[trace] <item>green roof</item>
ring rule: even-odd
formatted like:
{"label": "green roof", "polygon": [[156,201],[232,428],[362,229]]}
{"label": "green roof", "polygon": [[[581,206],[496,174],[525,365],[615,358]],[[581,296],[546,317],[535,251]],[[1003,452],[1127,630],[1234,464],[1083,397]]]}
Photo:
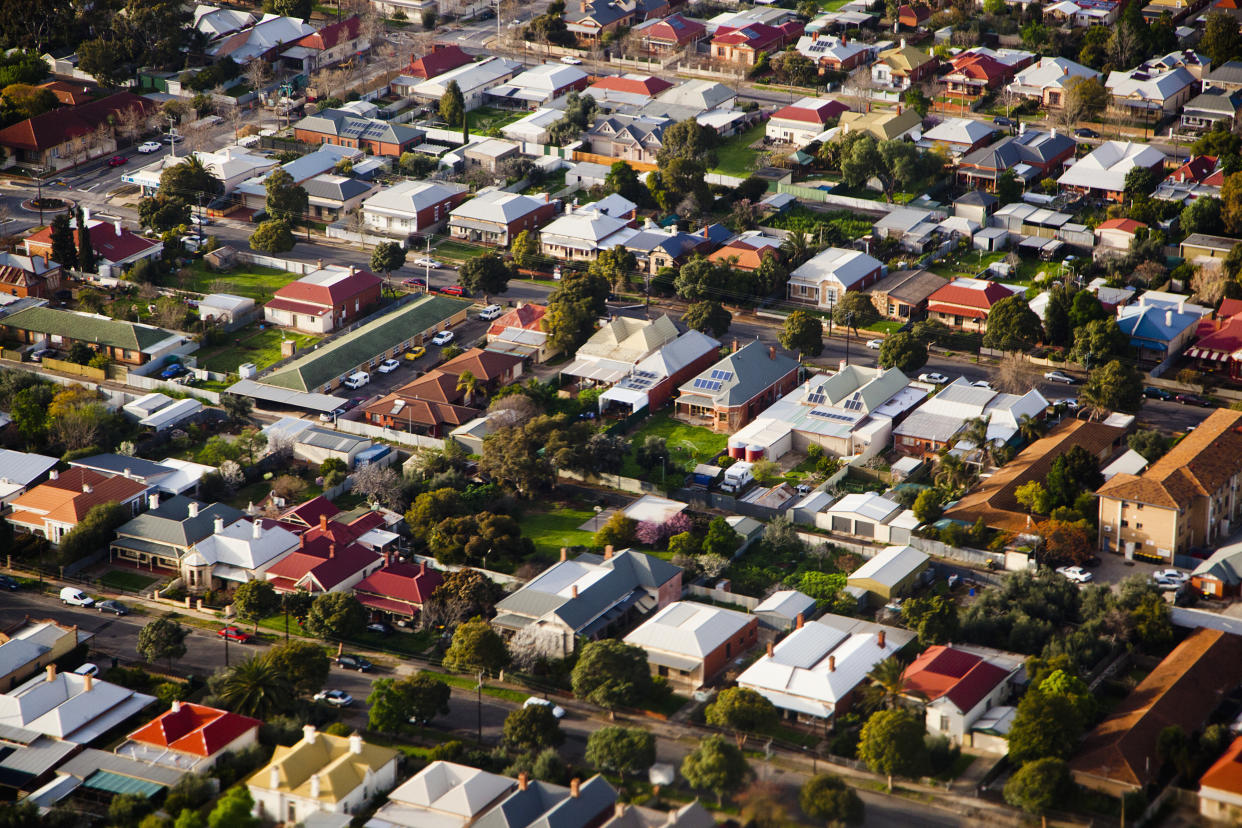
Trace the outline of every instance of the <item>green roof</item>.
{"label": "green roof", "polygon": [[155,782],[131,777],[105,770],[98,770],[82,783],[89,788],[117,794],[135,794],[149,798],[163,790],[166,786]]}
{"label": "green roof", "polygon": [[259,380],[264,384],[306,392],[313,391],[398,345],[436,327],[469,307],[470,302],[439,295],[428,295],[384,315],[290,363],[276,372]]}
{"label": "green roof", "polygon": [[69,339],[130,350],[146,350],[177,334],[160,328],[86,314],[44,307],[36,307],[16,312],[0,321],[1,326],[51,335],[58,335]]}

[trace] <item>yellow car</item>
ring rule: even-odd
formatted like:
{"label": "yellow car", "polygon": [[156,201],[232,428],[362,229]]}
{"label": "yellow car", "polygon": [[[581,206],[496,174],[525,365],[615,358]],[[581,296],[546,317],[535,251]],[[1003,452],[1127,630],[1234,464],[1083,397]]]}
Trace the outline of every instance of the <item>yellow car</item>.
{"label": "yellow car", "polygon": [[416,346],[404,353],[404,358],[411,361],[416,360],[425,355],[426,349],[422,346]]}

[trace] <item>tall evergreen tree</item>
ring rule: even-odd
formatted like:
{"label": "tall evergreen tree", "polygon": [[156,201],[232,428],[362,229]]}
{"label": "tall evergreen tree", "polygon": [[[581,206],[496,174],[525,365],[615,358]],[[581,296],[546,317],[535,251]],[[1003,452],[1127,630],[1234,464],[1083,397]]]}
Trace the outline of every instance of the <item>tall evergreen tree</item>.
{"label": "tall evergreen tree", "polygon": [[55,216],[51,223],[51,238],[52,244],[51,259],[67,269],[76,269],[78,264],[77,250],[74,238],[74,231],[69,216],[67,212]]}
{"label": "tall evergreen tree", "polygon": [[79,206],[76,212],[76,221],[79,229],[77,254],[79,267],[83,272],[92,273],[97,272],[97,258],[92,243],[89,230],[86,225],[83,209]]}

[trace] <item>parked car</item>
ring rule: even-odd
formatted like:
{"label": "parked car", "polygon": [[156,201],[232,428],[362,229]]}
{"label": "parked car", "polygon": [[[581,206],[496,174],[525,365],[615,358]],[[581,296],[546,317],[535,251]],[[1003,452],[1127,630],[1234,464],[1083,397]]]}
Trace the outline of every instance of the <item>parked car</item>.
{"label": "parked car", "polygon": [[1143,396],[1150,399],[1155,399],[1167,401],[1172,400],[1174,395],[1169,390],[1148,386],[1143,389]]}
{"label": "parked car", "polygon": [[102,612],[107,611],[119,616],[127,615],[129,612],[128,608],[120,602],[115,600],[106,600],[99,602],[96,606]]}
{"label": "parked car", "polygon": [[866,348],[874,350],[879,350],[883,344],[883,340],[877,338],[866,341]]}
{"label": "parked car", "polygon": [[1099,137],[1099,133],[1089,128],[1085,128],[1074,129],[1074,136],[1081,138],[1093,139]]}
{"label": "parked car", "polygon": [[138,152],[145,154],[157,152],[161,150],[161,143],[154,141],[148,141],[141,144],[138,148]]}
{"label": "parked car", "polygon": [[441,346],[449,344],[455,337],[454,331],[445,330],[438,333],[432,338],[432,342],[434,345]]}
{"label": "parked car", "polygon": [[1165,580],[1183,584],[1189,582],[1190,578],[1188,574],[1176,569],[1169,569],[1157,570],[1152,573],[1153,580]]}
{"label": "parked car", "polygon": [[209,216],[208,216],[195,213],[191,215],[191,223],[200,226],[210,226],[213,222]]}
{"label": "parked car", "polygon": [[444,263],[432,258],[424,256],[416,259],[412,262],[412,266],[419,267],[437,269],[445,267]]}
{"label": "parked car", "polygon": [[1054,571],[1073,582],[1081,584],[1090,583],[1093,579],[1093,574],[1078,566],[1067,566],[1058,568]]}
{"label": "parked car", "polygon": [[338,657],[337,662],[338,666],[347,669],[357,670],[361,672],[368,672],[373,669],[373,664],[368,660],[360,656],[346,654]]}
{"label": "parked car", "polygon": [[426,354],[426,348],[423,346],[415,346],[405,352],[404,357],[407,360],[413,361],[420,358]]}
{"label": "parked car", "polygon": [[389,635],[394,633],[395,631],[391,625],[383,621],[371,622],[366,627],[367,631],[383,635]]}
{"label": "parked car", "polygon": [[581,59],[574,57],[570,55],[566,55],[561,58],[561,62],[568,65],[579,65],[582,63]]}
{"label": "parked car", "polygon": [[163,370],[159,376],[163,379],[172,379],[185,373],[189,370],[185,366],[179,363],[172,363]]}
{"label": "parked car", "polygon": [[523,707],[526,708],[537,706],[550,708],[555,718],[560,719],[566,715],[566,711],[561,707],[550,700],[532,696],[524,702]]}
{"label": "parked car", "polygon": [[171,145],[181,143],[183,140],[183,136],[175,133],[165,133],[162,138],[163,142]]}
{"label": "parked car", "polygon": [[1076,384],[1077,380],[1073,377],[1058,370],[1054,370],[1044,373],[1044,379],[1053,382],[1068,384]]}
{"label": "parked car", "polygon": [[352,374],[342,383],[347,387],[353,389],[358,389],[369,383],[370,379],[369,373],[361,371]]}
{"label": "parked car", "polygon": [[503,315],[504,311],[502,307],[496,304],[492,304],[484,308],[480,311],[479,318],[484,321],[491,321]]}
{"label": "parked car", "polygon": [[971,383],[971,386],[985,389],[992,390],[992,387],[989,381],[985,380],[979,380]]}
{"label": "parked car", "polygon": [[425,280],[421,278],[407,278],[401,283],[404,285],[417,288],[426,289],[427,284]]}
{"label": "parked car", "polygon": [[121,166],[127,163],[127,159],[123,156],[117,156],[110,157],[106,163],[108,167],[113,168]]}
{"label": "parked car", "polygon": [[379,365],[377,369],[380,373],[387,374],[397,370],[400,366],[400,362],[395,359],[387,359]]}
{"label": "parked car", "polygon": [[1075,398],[1068,398],[1064,399],[1049,400],[1049,405],[1055,408],[1065,408],[1073,411],[1077,411],[1079,407],[1079,401]]}
{"label": "parked car", "polygon": [[318,701],[323,701],[333,706],[340,707],[347,707],[353,704],[354,698],[344,691],[333,689],[318,692],[314,695],[313,700]]}
{"label": "parked car", "polygon": [[1176,579],[1161,578],[1153,577],[1153,583],[1158,590],[1162,592],[1170,592],[1180,590],[1185,585]]}
{"label": "parked car", "polygon": [[99,673],[99,669],[96,663],[84,663],[74,670],[74,673],[83,676],[94,676]]}
{"label": "parked car", "polygon": [[35,350],[31,355],[31,360],[35,362],[40,362],[45,358],[54,358],[57,353],[55,349],[47,348]]}
{"label": "parked car", "polygon": [[1175,396],[1175,401],[1185,405],[1190,405],[1202,407],[1210,407],[1211,403],[1203,397],[1192,393],[1180,393]]}
{"label": "parked car", "polygon": [[365,402],[367,398],[361,397],[352,397],[347,400],[343,407],[347,411],[357,407]]}
{"label": "parked car", "polygon": [[217,635],[224,639],[241,643],[248,643],[253,639],[251,635],[238,627],[234,626],[227,626],[217,631]]}
{"label": "parked car", "polygon": [[60,593],[60,599],[62,604],[78,606],[89,608],[94,606],[95,600],[79,589],[72,587],[64,587]]}
{"label": "parked car", "polygon": [[1016,126],[1015,122],[1010,118],[1002,116],[996,116],[992,119],[994,125],[1012,128]]}
{"label": "parked car", "polygon": [[6,575],[0,575],[0,589],[13,591],[21,589],[20,583],[15,579]]}
{"label": "parked car", "polygon": [[449,285],[439,289],[439,292],[445,295],[464,297],[468,295],[465,289],[459,285]]}
{"label": "parked car", "polygon": [[938,385],[948,383],[950,378],[942,374],[934,372],[923,373],[918,376],[919,381]]}

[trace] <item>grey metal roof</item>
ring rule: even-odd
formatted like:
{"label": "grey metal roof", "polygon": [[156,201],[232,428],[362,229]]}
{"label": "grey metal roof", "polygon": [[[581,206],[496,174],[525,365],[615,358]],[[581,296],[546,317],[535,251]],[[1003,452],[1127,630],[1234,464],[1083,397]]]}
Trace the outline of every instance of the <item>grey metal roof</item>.
{"label": "grey metal roof", "polygon": [[1211,70],[1208,74],[1204,76],[1204,80],[1225,83],[1242,83],[1242,61],[1231,60]]}
{"label": "grey metal roof", "polygon": [[118,454],[111,453],[95,455],[70,461],[71,466],[87,468],[114,475],[122,475],[128,470],[130,477],[145,482],[149,479],[173,473],[175,469],[150,460]]}
{"label": "grey metal roof", "polygon": [[344,202],[362,194],[369,192],[373,189],[373,185],[352,178],[318,176],[303,183],[303,187],[310,197],[337,200]]}
{"label": "grey metal roof", "polygon": [[[142,513],[118,529],[118,535],[184,547],[188,547],[213,533],[215,516],[222,517],[227,526],[244,516],[239,510],[226,504],[205,505],[186,497],[178,495],[163,500],[157,508]],[[198,516],[189,517],[190,505],[198,505]]]}
{"label": "grey metal roof", "polygon": [[[683,394],[693,394],[709,397],[718,405],[729,407],[739,405],[753,398],[787,374],[797,368],[798,362],[779,349],[771,356],[767,346],[756,340],[725,357],[679,388]],[[713,386],[706,386],[701,383],[717,383]],[[722,379],[724,374],[730,375],[727,379]]]}
{"label": "grey metal roof", "polygon": [[80,748],[79,744],[43,737],[31,744],[13,751],[0,762],[0,770],[22,773],[37,777],[59,765],[66,758]]}
{"label": "grey metal roof", "polygon": [[578,796],[571,796],[568,788],[537,781],[529,783],[525,791],[518,789],[473,823],[473,828],[586,828],[597,823],[599,817],[612,809],[617,799],[617,793],[602,776],[597,775],[580,784]]}
{"label": "grey metal roof", "polygon": [[13,483],[25,486],[36,480],[56,465],[57,458],[31,453],[21,452],[4,449],[0,451],[0,480],[6,480]]}
{"label": "grey metal roof", "polygon": [[77,755],[60,767],[59,771],[84,780],[100,770],[170,786],[175,784],[185,774],[184,770],[140,761],[100,750],[88,748]]}

